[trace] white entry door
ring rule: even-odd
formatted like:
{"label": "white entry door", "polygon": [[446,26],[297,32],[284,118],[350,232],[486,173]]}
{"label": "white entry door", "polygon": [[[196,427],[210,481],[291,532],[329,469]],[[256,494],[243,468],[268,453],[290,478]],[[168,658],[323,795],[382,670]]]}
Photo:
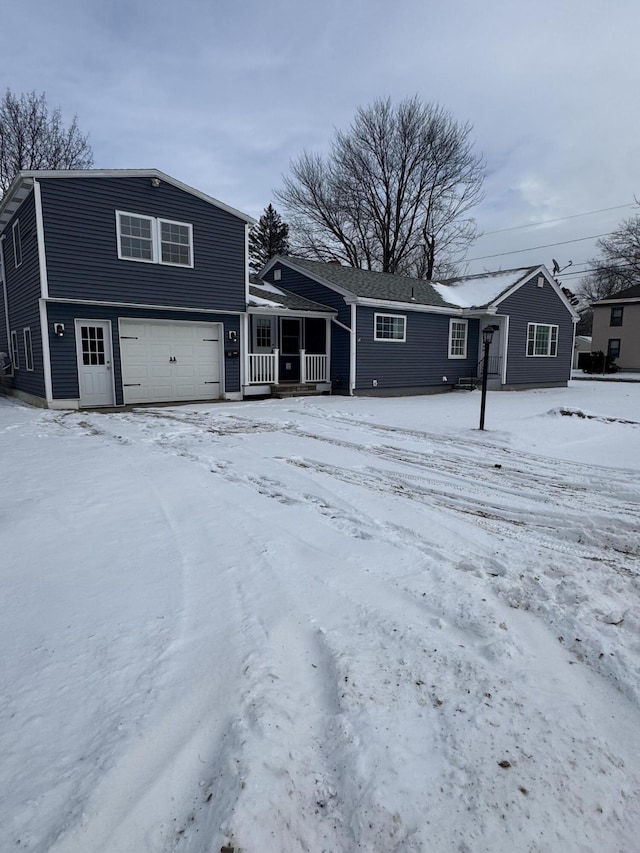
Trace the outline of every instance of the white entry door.
{"label": "white entry door", "polygon": [[87,407],[112,406],[115,402],[112,364],[111,325],[109,321],[99,320],[75,320],[80,406]]}

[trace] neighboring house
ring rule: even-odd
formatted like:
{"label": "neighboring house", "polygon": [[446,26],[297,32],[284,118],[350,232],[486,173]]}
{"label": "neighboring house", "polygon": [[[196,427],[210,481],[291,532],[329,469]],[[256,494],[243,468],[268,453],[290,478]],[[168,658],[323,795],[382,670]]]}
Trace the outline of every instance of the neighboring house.
{"label": "neighboring house", "polygon": [[[497,327],[490,351],[488,386],[505,390],[566,385],[570,378],[575,323],[579,317],[549,272],[542,266],[457,278],[438,283],[296,258],[276,256],[264,268],[259,276],[267,285],[325,306],[332,311],[329,374],[333,393],[390,395],[431,393],[457,385],[462,379],[478,376],[482,355],[481,330],[488,325]],[[302,330],[289,349],[304,343]]]}
{"label": "neighboring house", "polygon": [[27,401],[56,409],[187,400],[242,399],[241,342],[246,336],[248,284],[247,229],[254,219],[156,170],[91,170],[87,171],[21,171],[0,204],[0,271],[2,279],[0,306],[0,351],[10,353],[13,392]]}
{"label": "neighboring house", "polygon": [[593,303],[592,352],[602,351],[612,359],[620,370],[640,372],[640,285],[636,285],[619,292],[606,299]]}
{"label": "neighboring house", "polygon": [[590,336],[576,335],[574,342],[573,367],[575,369],[581,369],[591,364],[590,353],[591,355],[592,339]]}

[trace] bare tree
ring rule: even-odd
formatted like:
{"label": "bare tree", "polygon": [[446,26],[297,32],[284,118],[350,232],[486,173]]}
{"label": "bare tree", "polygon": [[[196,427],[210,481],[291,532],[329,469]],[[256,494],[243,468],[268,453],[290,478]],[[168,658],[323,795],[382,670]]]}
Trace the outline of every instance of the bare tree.
{"label": "bare tree", "polygon": [[624,289],[640,283],[640,215],[624,220],[620,226],[608,236],[597,241],[597,245],[601,252],[601,257],[591,261],[592,269],[591,273],[582,279],[577,289],[578,296],[590,303],[607,298]]}
{"label": "bare tree", "polygon": [[19,170],[44,169],[83,169],[92,167],[93,155],[88,140],[79,130],[76,116],[67,128],[63,124],[60,109],[49,110],[44,93],[39,96],[34,92],[17,96],[8,89],[0,102],[0,197],[5,194]]}
{"label": "bare tree", "polygon": [[471,125],[457,123],[448,111],[435,104],[423,104],[416,96],[393,107],[390,99],[374,101],[373,105],[358,110],[351,126],[346,132],[337,131],[326,158],[306,152],[291,164],[291,175],[284,178],[284,187],[276,195],[289,215],[295,252],[321,260],[339,260],[352,266],[394,273],[410,273],[429,280],[437,273],[452,274],[454,261],[475,237],[475,225],[466,213],[482,200],[483,161],[472,152]]}

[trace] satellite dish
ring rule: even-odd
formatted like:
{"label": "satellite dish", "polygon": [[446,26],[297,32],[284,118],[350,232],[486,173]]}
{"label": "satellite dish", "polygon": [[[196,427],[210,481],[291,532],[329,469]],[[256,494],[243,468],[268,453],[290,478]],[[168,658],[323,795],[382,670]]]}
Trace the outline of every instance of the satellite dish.
{"label": "satellite dish", "polygon": [[553,266],[552,274],[556,274],[560,272],[560,268],[558,263],[556,259],[552,258],[552,262]]}

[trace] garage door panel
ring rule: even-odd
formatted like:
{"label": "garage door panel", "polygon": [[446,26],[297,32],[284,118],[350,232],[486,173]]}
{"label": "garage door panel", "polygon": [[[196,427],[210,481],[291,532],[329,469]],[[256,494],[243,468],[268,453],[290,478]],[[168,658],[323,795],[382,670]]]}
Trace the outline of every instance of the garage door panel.
{"label": "garage door panel", "polygon": [[215,399],[221,395],[221,356],[219,324],[189,323],[182,321],[152,321],[120,320],[120,327],[122,372],[125,403],[156,402]]}

